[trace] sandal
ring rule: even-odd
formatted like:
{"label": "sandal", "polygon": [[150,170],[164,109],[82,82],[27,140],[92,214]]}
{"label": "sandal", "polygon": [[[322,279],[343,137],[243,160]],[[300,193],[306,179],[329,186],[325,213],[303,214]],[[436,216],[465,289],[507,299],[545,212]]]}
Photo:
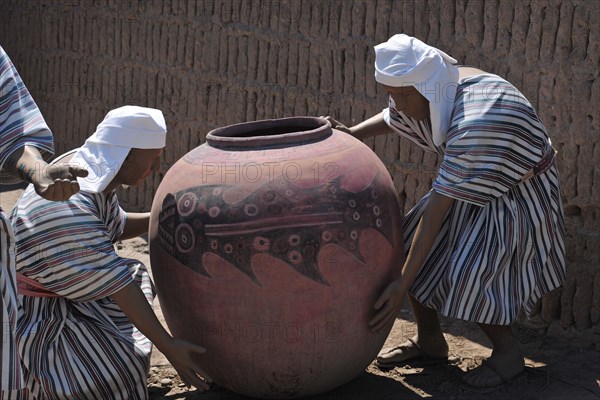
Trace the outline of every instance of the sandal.
{"label": "sandal", "polygon": [[[402,344],[378,355],[376,361],[376,365],[381,368],[393,368],[399,366],[409,365],[416,368],[440,364],[448,362],[448,357],[437,357],[429,356],[423,352],[422,348],[413,340],[409,338],[407,343]],[[412,351],[416,350],[417,354],[415,355],[406,355]]]}

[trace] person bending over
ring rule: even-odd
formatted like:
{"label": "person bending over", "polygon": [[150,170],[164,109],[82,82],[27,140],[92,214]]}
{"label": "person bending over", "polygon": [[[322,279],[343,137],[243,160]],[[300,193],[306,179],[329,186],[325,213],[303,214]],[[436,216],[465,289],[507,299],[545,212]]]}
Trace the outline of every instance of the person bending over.
{"label": "person bending over", "polygon": [[16,394],[16,398],[57,399],[147,399],[147,381],[152,343],[166,356],[185,383],[201,390],[207,389],[209,379],[194,359],[195,353],[204,353],[204,348],[170,336],[159,322],[151,307],[155,292],[146,267],[137,260],[119,256],[115,251],[114,243],[119,240],[138,236],[148,231],[149,213],[126,213],[120,208],[115,189],[122,185],[136,186],[159,167],[162,150],[165,145],[166,127],[162,113],[158,110],[132,106],[125,106],[109,112],[96,131],[80,149],[58,161],[87,168],[89,176],[79,181],[81,191],[66,201],[54,204],[42,198],[29,186],[11,213],[17,248],[17,278],[22,299],[23,310],[19,318],[17,333],[18,350],[22,360],[27,388]]}
{"label": "person bending over", "polygon": [[431,189],[404,218],[406,260],[399,278],[388,285],[374,305],[376,312],[370,324],[374,330],[381,331],[393,323],[404,299],[408,295],[417,323],[417,335],[395,348],[381,352],[376,362],[383,367],[426,361],[447,359],[448,349],[437,314],[477,322],[493,344],[492,354],[482,365],[466,374],[463,379],[468,384],[480,387],[496,386],[520,374],[524,369],[524,359],[511,327],[521,309],[530,313],[539,298],[562,284],[565,273],[564,224],[558,172],[554,162],[555,153],[545,128],[529,101],[511,84],[499,76],[471,67],[457,67],[453,58],[413,37],[399,34],[376,46],[375,79],[389,93],[389,104],[382,112],[350,128],[329,117],[334,128],[343,130],[360,139],[393,132],[425,150],[436,153],[443,159]]}

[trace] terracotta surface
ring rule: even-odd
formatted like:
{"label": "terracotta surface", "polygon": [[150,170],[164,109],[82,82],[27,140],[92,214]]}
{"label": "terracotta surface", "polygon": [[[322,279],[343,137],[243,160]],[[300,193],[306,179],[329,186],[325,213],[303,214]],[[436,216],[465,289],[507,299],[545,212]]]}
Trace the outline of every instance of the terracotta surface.
{"label": "terracotta surface", "polygon": [[[530,100],[550,132],[557,155],[566,220],[568,270],[564,288],[545,297],[537,312],[550,335],[563,334],[600,338],[600,167],[600,82],[597,65],[600,54],[600,0],[533,0],[511,1],[481,0],[352,0],[337,1],[283,0],[242,1],[236,0],[164,1],[65,0],[39,1],[0,0],[0,44],[10,55],[53,131],[59,153],[80,145],[110,109],[129,103],[162,109],[170,131],[162,171],[205,140],[204,134],[214,128],[240,122],[297,115],[330,115],[349,125],[379,112],[386,103],[385,93],[373,78],[373,46],[400,32],[412,35],[451,54],[462,64],[472,65],[507,78]],[[402,212],[406,213],[431,187],[440,158],[390,134],[364,141],[381,157],[394,180]],[[148,209],[162,176],[158,174],[141,186],[119,194],[129,210]]]}
{"label": "terracotta surface", "polygon": [[[494,389],[477,390],[461,383],[460,378],[464,370],[472,368],[490,354],[490,344],[481,330],[474,325],[464,321],[441,317],[441,323],[450,346],[450,354],[454,360],[450,365],[427,369],[402,367],[386,371],[379,370],[372,364],[355,379],[333,391],[312,398],[320,400],[395,400],[399,399],[414,400],[426,399],[487,400],[498,400],[532,398],[542,398],[546,400],[597,399],[600,394],[599,387],[600,344],[593,345],[592,338],[580,335],[555,337],[562,332],[559,328],[552,338],[547,337],[543,325],[524,327],[519,325],[516,334],[523,346],[527,365],[532,366],[525,374],[511,382]],[[206,394],[192,388],[186,388],[164,356],[155,348],[152,354],[150,373],[148,383],[151,400],[247,400],[247,398],[216,387]],[[407,304],[400,313],[384,347],[394,346],[415,333],[414,319]],[[148,244],[144,238],[135,238],[116,243],[120,256],[138,259],[150,266]],[[0,187],[0,207],[9,211],[23,190],[18,187]],[[155,302],[155,310],[162,324],[166,326],[159,304]]]}
{"label": "terracotta surface", "polygon": [[207,143],[189,152],[171,168],[158,189],[153,205],[150,229],[150,255],[160,302],[167,322],[173,334],[202,344],[208,351],[202,362],[210,376],[221,386],[242,394],[268,398],[296,397],[318,393],[334,388],[352,379],[369,364],[383,344],[389,331],[374,335],[368,328],[374,301],[400,264],[401,250],[400,214],[394,187],[385,167],[368,147],[345,133],[333,130],[324,119],[303,117],[240,124],[212,131],[207,137]]}

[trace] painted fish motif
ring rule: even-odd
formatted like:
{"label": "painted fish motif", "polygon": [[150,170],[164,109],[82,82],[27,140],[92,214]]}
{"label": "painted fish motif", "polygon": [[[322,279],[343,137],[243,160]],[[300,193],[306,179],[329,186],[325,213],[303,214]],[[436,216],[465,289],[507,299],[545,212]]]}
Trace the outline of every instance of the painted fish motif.
{"label": "painted fish motif", "polygon": [[164,199],[159,216],[158,231],[158,241],[164,250],[183,264],[206,277],[211,276],[203,265],[202,257],[206,253],[213,253],[226,260],[256,284],[261,284],[252,267],[252,257],[257,254],[266,253],[283,261],[299,273],[321,284],[328,285],[318,266],[318,255],[322,247],[331,243],[341,246],[361,261],[366,262],[360,252],[358,243],[362,230],[369,228],[377,229],[391,244],[392,238],[392,220],[388,207],[395,204],[394,193],[381,193],[378,188],[383,187],[379,173],[368,188],[356,193],[341,189],[341,177],[311,188],[302,188],[283,178],[276,179],[261,186],[241,201],[231,204],[225,201],[227,191],[235,190],[235,186],[219,185],[199,186],[168,195]]}

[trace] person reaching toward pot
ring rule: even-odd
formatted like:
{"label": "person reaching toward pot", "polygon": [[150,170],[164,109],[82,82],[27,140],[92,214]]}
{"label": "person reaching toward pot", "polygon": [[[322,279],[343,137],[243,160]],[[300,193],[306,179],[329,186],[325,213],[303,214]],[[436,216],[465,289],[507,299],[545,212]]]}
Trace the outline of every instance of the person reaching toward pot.
{"label": "person reaching toward pot", "polygon": [[113,247],[116,241],[141,235],[148,231],[149,213],[126,213],[120,208],[115,188],[124,185],[136,186],[160,167],[160,159],[166,138],[166,124],[161,111],[145,107],[125,106],[110,111],[82,147],[60,158],[57,162],[86,168],[89,172],[87,178],[79,180],[81,191],[67,200],[59,203],[51,203],[39,196],[31,187],[27,188],[11,214],[17,249],[17,279],[23,305],[17,331],[18,348],[24,369],[26,388],[17,394],[17,398],[56,398],[146,399],[148,395],[146,383],[153,343],[166,356],[185,383],[206,390],[210,381],[195,358],[206,351],[203,347],[172,337],[161,325],[152,309],[155,291],[146,267],[138,260],[119,256]]}
{"label": "person reaching toward pot", "polygon": [[399,278],[388,285],[374,305],[375,313],[370,325],[376,332],[392,325],[404,299],[408,295],[416,320],[418,334],[397,347],[381,352],[376,361],[381,367],[446,361],[448,347],[437,314],[477,322],[493,344],[492,355],[478,367],[465,374],[463,380],[471,386],[492,388],[524,372],[524,358],[511,328],[522,307],[528,314],[544,294],[560,286],[565,279],[564,222],[558,172],[555,163],[555,153],[545,127],[530,103],[514,86],[499,76],[471,67],[457,67],[454,59],[442,51],[405,34],[398,34],[375,47],[375,79],[389,95],[389,104],[382,112],[352,127],[348,127],[328,116],[331,125],[360,139],[394,132],[426,151],[437,153],[442,159],[437,176],[430,191],[408,212],[403,221],[406,257]]}

